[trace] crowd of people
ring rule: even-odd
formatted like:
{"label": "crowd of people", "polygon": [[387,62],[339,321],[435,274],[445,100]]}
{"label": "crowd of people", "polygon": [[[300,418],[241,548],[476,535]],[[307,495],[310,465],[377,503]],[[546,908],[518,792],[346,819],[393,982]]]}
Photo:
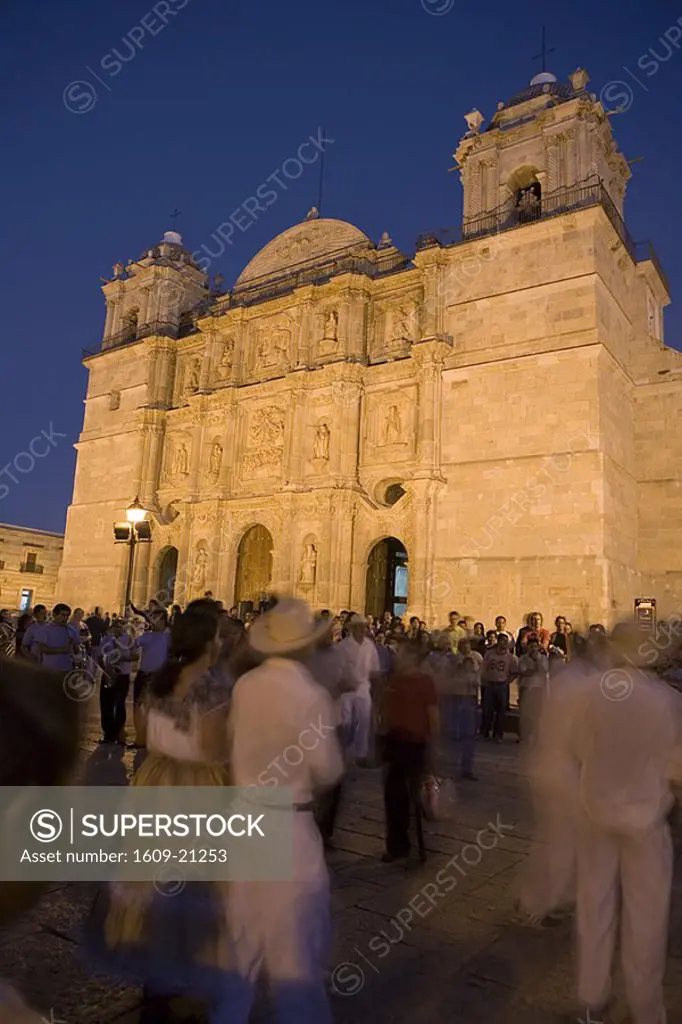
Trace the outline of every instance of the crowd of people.
{"label": "crowd of people", "polygon": [[[132,785],[286,785],[294,791],[295,877],[288,883],[213,883],[213,903],[192,905],[192,941],[180,941],[187,924],[187,901],[171,901],[180,918],[162,931],[150,929],[145,914],[150,905],[121,884],[110,887],[99,931],[91,940],[108,969],[144,980],[144,1024],[166,1021],[169,998],[181,991],[205,1000],[211,1024],[248,1021],[257,980],[266,975],[281,1022],[327,1024],[331,1020],[324,973],[329,926],[329,883],[324,850],[332,848],[347,768],[384,766],[385,863],[410,857],[412,825],[423,858],[422,803],[425,780],[441,775],[452,758],[464,783],[475,782],[475,742],[502,741],[509,732],[523,745],[540,837],[519,890],[519,908],[526,922],[538,926],[575,904],[578,924],[580,999],[590,1013],[602,1012],[608,999],[617,915],[616,886],[623,886],[624,961],[636,1024],[662,1024],[662,979],[672,864],[667,829],[671,779],[682,781],[682,771],[670,768],[676,754],[682,763],[682,699],[674,690],[682,663],[682,631],[671,628],[655,649],[657,675],[646,670],[641,634],[591,625],[583,637],[560,615],[549,630],[535,611],[515,634],[500,614],[493,630],[453,610],[444,629],[431,631],[417,617],[406,622],[388,612],[379,620],[350,611],[313,613],[305,602],[284,597],[242,617],[208,594],[183,609],[152,604],[121,619],[57,604],[50,614],[40,605],[17,627],[13,649],[21,662],[62,674],[66,697],[79,678],[98,686],[103,745],[134,745],[144,753]],[[603,680],[625,665],[637,699],[609,697]],[[300,736],[318,722],[318,741],[304,744]],[[126,732],[129,695],[133,706],[133,733]],[[205,933],[196,918],[206,912]]]}

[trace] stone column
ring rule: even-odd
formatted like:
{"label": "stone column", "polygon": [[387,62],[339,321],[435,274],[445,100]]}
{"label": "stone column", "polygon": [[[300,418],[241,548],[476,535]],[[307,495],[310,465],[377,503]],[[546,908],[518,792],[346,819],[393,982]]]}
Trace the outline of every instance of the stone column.
{"label": "stone column", "polygon": [[436,443],[440,409],[440,394],[441,368],[434,362],[427,358],[423,360],[417,374],[418,388],[417,453],[417,461],[421,469],[434,469],[436,462]]}
{"label": "stone column", "polygon": [[113,327],[116,311],[116,300],[112,299],[106,299],[106,312],[104,329],[103,334],[103,342],[106,342],[113,332]]}
{"label": "stone column", "polygon": [[148,425],[147,429],[148,433],[147,452],[140,498],[143,504],[148,508],[153,507],[160,481],[163,444],[165,433],[165,426],[163,422],[156,422]]}
{"label": "stone column", "polygon": [[570,187],[576,184],[577,180],[576,141],[576,132],[573,127],[566,132],[566,185]]}
{"label": "stone column", "polygon": [[332,472],[344,486],[354,486],[358,481],[358,452],[362,402],[364,391],[361,379],[356,377],[338,381],[340,410],[334,421],[330,450]]}
{"label": "stone column", "polygon": [[224,410],[225,414],[223,449],[223,455],[219,483],[219,491],[223,498],[228,498],[231,494],[233,483],[233,472],[238,450],[238,439],[236,427],[237,415],[236,396],[233,388],[228,388],[229,396],[229,401]]}
{"label": "stone column", "polygon": [[205,392],[211,390],[211,370],[215,363],[217,344],[216,333],[212,332],[205,336],[205,343],[199,381],[199,392]]}
{"label": "stone column", "polygon": [[300,315],[296,334],[294,367],[306,367],[312,363],[315,339],[312,334],[315,320],[311,289],[306,289],[300,305]]}
{"label": "stone column", "polygon": [[286,445],[283,476],[285,486],[296,489],[303,484],[303,476],[304,450],[307,446],[307,439],[305,435],[306,408],[307,391],[303,388],[295,385],[290,392],[290,401],[289,424],[286,433]]}
{"label": "stone column", "polygon": [[200,478],[204,443],[203,412],[203,408],[199,407],[196,411],[196,419],[193,418],[192,427],[192,448],[189,479],[189,494],[196,498],[198,497],[200,489]]}
{"label": "stone column", "polygon": [[558,177],[558,143],[556,137],[551,137],[546,140],[547,178],[547,182],[546,187],[548,192],[552,192],[561,186]]}
{"label": "stone column", "polygon": [[148,388],[149,404],[155,408],[167,408],[171,406],[175,360],[175,354],[166,341],[151,342],[154,346],[151,353],[150,364],[150,376]]}
{"label": "stone column", "polygon": [[421,320],[422,340],[436,339],[442,332],[443,318],[443,269],[439,263],[433,262],[424,265],[422,270],[423,290],[423,303]]}

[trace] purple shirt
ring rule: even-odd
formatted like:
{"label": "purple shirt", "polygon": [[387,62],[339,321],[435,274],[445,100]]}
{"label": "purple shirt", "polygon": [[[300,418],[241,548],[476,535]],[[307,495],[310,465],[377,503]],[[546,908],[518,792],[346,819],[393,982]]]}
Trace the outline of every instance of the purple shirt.
{"label": "purple shirt", "polygon": [[67,643],[71,645],[72,650],[68,653],[55,654],[43,653],[41,657],[41,663],[43,667],[54,671],[67,672],[74,668],[73,647],[80,645],[80,635],[78,629],[72,625],[68,624],[45,623],[38,629],[35,641],[53,647],[64,647]]}

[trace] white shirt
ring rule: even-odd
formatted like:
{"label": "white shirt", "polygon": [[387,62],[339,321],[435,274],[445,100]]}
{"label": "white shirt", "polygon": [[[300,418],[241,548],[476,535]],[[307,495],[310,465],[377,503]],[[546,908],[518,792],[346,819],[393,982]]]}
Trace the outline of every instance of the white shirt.
{"label": "white shirt", "polygon": [[574,675],[566,687],[567,673],[562,673],[561,681],[552,692],[547,705],[561,712],[553,714],[554,745],[576,765],[580,808],[598,827],[619,833],[642,834],[662,822],[672,805],[671,781],[682,782],[682,696],[651,673],[628,666],[624,668],[597,669],[581,676]]}
{"label": "white shirt", "polygon": [[292,788],[294,804],[310,803],[316,790],[334,785],[342,775],[344,768],[337,736],[334,708],[328,693],[315,682],[311,674],[301,663],[281,657],[273,657],[239,678],[233,690],[230,717],[232,746],[230,762],[234,786],[279,786]]}
{"label": "white shirt", "polygon": [[380,673],[380,662],[375,643],[366,636],[360,644],[350,635],[339,642],[339,648],[344,658],[346,667],[346,674],[350,681],[354,683],[358,690],[370,691],[370,676],[374,673]]}

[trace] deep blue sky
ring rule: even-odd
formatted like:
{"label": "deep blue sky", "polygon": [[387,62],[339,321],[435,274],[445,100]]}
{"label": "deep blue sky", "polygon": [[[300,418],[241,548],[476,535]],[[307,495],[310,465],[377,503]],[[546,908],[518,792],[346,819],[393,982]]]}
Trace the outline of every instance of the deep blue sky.
{"label": "deep blue sky", "polygon": [[[632,87],[631,108],[613,121],[625,157],[645,157],[634,168],[625,217],[635,239],[653,239],[677,296],[682,277],[679,250],[682,149],[679,113],[682,49],[653,73],[649,48],[666,57],[660,38],[682,14],[679,3],[606,0],[591,5],[422,0],[191,0],[159,31],[160,21],[148,19],[157,35],[145,32],[141,48],[115,77],[101,67],[115,48],[128,55],[123,39],[154,6],[145,0],[103,3],[86,0],[3,0],[0,16],[0,75],[4,126],[2,156],[4,258],[0,286],[3,331],[0,469],[48,425],[67,436],[27,474],[0,478],[11,490],[0,502],[0,520],[60,531],[71,494],[76,440],[81,427],[86,378],[80,351],[97,347],[104,319],[99,277],[159,240],[176,205],[182,212],[177,226],[193,251],[321,124],[334,141],[328,153],[325,214],[354,222],[376,240],[387,229],[397,245],[411,252],[418,233],[459,223],[462,193],[450,158],[465,127],[463,115],[475,106],[489,118],[498,104],[524,87],[539,65],[530,58],[539,50],[541,22],[547,23],[550,68],[562,79],[580,64],[591,74],[590,89],[598,93],[610,80],[623,79]],[[215,265],[230,285],[253,254],[274,235],[302,219],[317,197],[317,166],[295,181]],[[99,94],[92,110],[71,114],[64,105],[64,90],[77,79],[92,83]],[[682,313],[667,310],[666,340],[680,348]],[[94,79],[86,64],[102,78],[111,91]],[[74,90],[75,103],[85,103],[82,90]],[[624,65],[640,78],[641,87],[623,69]],[[175,10],[186,0],[168,0]],[[431,12],[452,5],[441,17]]]}

